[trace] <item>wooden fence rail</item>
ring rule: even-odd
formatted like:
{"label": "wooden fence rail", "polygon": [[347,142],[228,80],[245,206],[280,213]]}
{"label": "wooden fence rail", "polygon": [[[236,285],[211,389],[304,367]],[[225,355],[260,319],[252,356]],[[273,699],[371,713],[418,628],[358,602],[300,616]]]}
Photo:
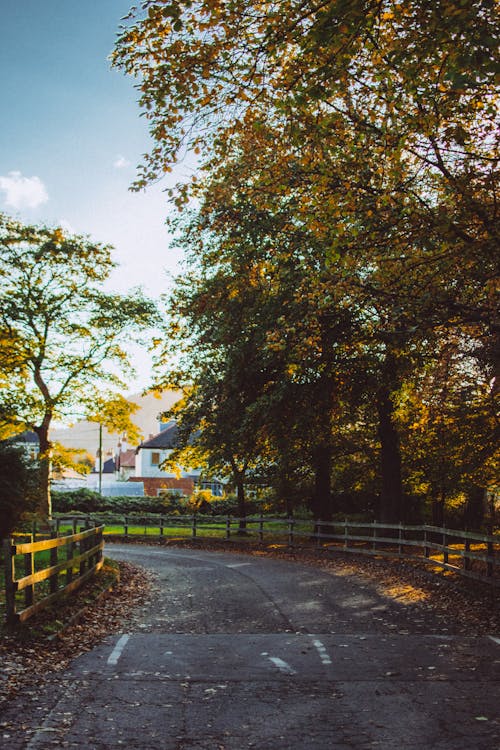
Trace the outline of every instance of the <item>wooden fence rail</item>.
{"label": "wooden fence rail", "polygon": [[[4,540],[6,611],[7,623],[23,622],[40,610],[51,604],[64,595],[76,590],[89,578],[95,574],[103,565],[103,526],[97,526],[76,532],[76,520],[73,524],[73,533],[66,536],[58,536],[55,531],[51,538],[33,542],[33,535],[27,535],[31,541],[19,543],[12,539]],[[19,611],[18,607],[20,603],[18,594],[24,590],[23,608]],[[44,552],[50,553],[42,562],[36,555]],[[59,550],[66,548],[65,559],[59,560]],[[21,566],[24,574],[17,578]],[[36,590],[37,584],[41,584],[40,588]]]}
{"label": "wooden fence rail", "polygon": [[136,536],[164,538],[168,533],[202,539],[207,537],[231,540],[240,530],[240,521],[245,523],[245,534],[237,538],[257,539],[261,543],[285,540],[288,547],[320,547],[325,550],[389,557],[418,561],[488,583],[494,586],[500,586],[500,535],[490,535],[425,525],[391,524],[345,520],[341,521],[315,521],[296,518],[272,518],[262,515],[241,519],[233,517],[198,514],[187,516],[175,516],[155,514],[127,515],[95,514],[76,518],[59,518],[54,522],[59,526],[81,522],[107,523],[106,533],[123,535],[127,539]]}

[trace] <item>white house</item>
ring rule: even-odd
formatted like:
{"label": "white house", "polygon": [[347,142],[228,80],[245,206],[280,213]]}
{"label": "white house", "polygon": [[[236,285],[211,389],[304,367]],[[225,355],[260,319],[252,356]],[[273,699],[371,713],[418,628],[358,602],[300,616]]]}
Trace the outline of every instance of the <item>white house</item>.
{"label": "white house", "polygon": [[[135,476],[149,478],[175,478],[177,474],[165,470],[161,468],[162,464],[171,454],[177,443],[178,437],[178,428],[175,422],[170,422],[162,426],[161,431],[146,441],[144,441],[136,448],[135,455]],[[194,477],[199,475],[200,471],[183,471],[182,476]]]}
{"label": "white house", "polygon": [[169,458],[177,444],[179,431],[176,422],[172,421],[161,426],[160,432],[140,444],[136,449],[135,478],[128,481],[136,481],[140,479],[144,482],[145,490],[148,494],[160,494],[165,489],[178,490],[183,494],[190,494],[196,486],[201,489],[208,489],[216,496],[223,496],[223,484],[218,480],[202,480],[200,469],[191,469],[185,468],[181,469],[180,477],[173,472],[161,468],[162,464]]}

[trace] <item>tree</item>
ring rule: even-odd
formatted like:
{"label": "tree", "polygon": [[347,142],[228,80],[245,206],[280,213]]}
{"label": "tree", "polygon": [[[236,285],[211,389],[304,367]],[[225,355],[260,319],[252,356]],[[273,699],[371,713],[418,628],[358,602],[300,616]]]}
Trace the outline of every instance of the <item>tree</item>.
{"label": "tree", "polygon": [[0,216],[0,328],[5,346],[0,346],[1,367],[6,377],[0,386],[0,410],[5,422],[32,429],[37,433],[40,445],[40,470],[39,513],[48,518],[51,511],[49,486],[51,447],[49,431],[53,419],[67,417],[81,409],[82,404],[92,405],[97,385],[103,383],[122,384],[116,370],[126,372],[129,364],[122,345],[142,329],[155,323],[156,307],[137,290],[125,296],[103,292],[102,287],[114,266],[109,248],[81,236],[67,236],[62,230],[41,226],[26,226],[5,216]]}
{"label": "tree", "polygon": [[[115,50],[115,63],[138,78],[142,104],[155,142],[135,185],[140,187],[169,169],[186,149],[199,154],[201,179],[172,194],[179,207],[194,193],[215,205],[222,201],[236,223],[242,195],[252,203],[256,218],[286,204],[295,212],[291,224],[314,236],[324,255],[310,276],[316,319],[324,319],[322,301],[333,290],[336,303],[354,305],[358,327],[357,340],[351,342],[368,364],[371,377],[364,380],[365,397],[374,392],[379,420],[383,519],[396,522],[404,516],[403,472],[395,404],[409,370],[437,329],[461,327],[463,335],[480,326],[491,378],[497,377],[494,353],[499,327],[493,300],[498,268],[498,140],[495,67],[499,23],[492,0],[453,1],[403,0],[337,0],[319,5],[307,0],[256,2],[147,2],[132,12]],[[323,377],[339,383],[330,348],[337,344],[324,325],[322,355],[329,365],[320,369]],[[322,462],[325,477],[332,447],[324,446]],[[299,328],[305,340],[307,325]]]}
{"label": "tree", "polygon": [[480,528],[483,521],[486,489],[494,487],[498,473],[498,440],[500,429],[498,419],[498,400],[487,368],[479,366],[474,352],[479,342],[471,338],[462,336],[460,331],[442,331],[440,338],[432,347],[432,355],[427,358],[424,367],[407,377],[396,407],[396,416],[401,429],[407,481],[415,493],[430,499],[431,518],[435,525],[441,526],[446,523],[446,515],[452,504],[461,508],[464,522],[469,528]]}
{"label": "tree", "polygon": [[[262,421],[257,406],[266,378],[265,360],[259,355],[259,343],[264,332],[250,324],[260,302],[251,288],[224,274],[220,268],[209,275],[191,275],[179,279],[169,303],[166,353],[169,358],[174,350],[180,355],[175,370],[160,374],[158,386],[182,390],[185,395],[168,414],[176,418],[179,428],[179,447],[172,457],[172,461],[180,460],[184,465],[193,465],[193,461],[199,461],[205,469],[220,476],[229,476],[236,488],[241,532],[246,528],[245,482],[249,473],[257,471],[266,452],[262,432]],[[230,280],[231,289],[225,285]],[[211,244],[207,252],[215,248]]]}

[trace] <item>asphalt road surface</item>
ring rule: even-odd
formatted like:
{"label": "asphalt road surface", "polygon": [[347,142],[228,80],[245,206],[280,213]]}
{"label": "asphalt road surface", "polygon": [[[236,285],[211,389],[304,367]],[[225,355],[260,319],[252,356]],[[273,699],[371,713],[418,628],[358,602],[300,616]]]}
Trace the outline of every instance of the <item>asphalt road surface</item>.
{"label": "asphalt road surface", "polygon": [[376,593],[372,585],[353,576],[272,558],[187,549],[107,545],[107,555],[155,570],[159,578],[153,606],[134,615],[128,632],[107,639],[99,647],[74,661],[55,702],[23,746],[27,750],[61,747],[92,750],[126,748],[146,750],[412,750],[500,750],[500,634],[467,638],[454,632],[454,623],[437,619],[433,612],[418,604],[407,606]]}

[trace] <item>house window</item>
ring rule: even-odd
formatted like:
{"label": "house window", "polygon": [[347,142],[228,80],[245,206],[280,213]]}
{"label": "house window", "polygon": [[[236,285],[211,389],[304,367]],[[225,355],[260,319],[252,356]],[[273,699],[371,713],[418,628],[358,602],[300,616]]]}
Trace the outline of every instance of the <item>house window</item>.
{"label": "house window", "polygon": [[159,466],[160,462],[160,453],[158,452],[152,452],[151,457],[151,464],[154,466]]}

